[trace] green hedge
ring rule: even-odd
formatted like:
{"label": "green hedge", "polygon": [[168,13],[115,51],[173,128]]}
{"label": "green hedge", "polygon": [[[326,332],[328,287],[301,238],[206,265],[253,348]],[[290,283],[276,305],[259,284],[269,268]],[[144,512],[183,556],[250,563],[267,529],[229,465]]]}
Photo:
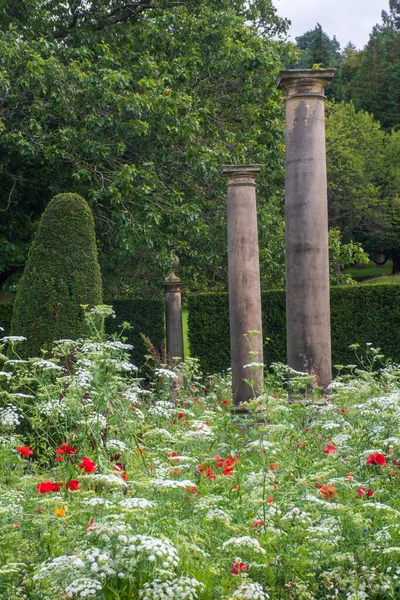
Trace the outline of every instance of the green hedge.
{"label": "green hedge", "polygon": [[[400,283],[396,285],[375,284],[371,285],[332,287],[331,292],[331,327],[333,364],[348,364],[356,362],[354,352],[348,347],[355,342],[364,345],[369,342],[375,347],[380,347],[386,357],[400,363]],[[199,358],[203,370],[208,373],[216,372],[227,369],[230,365],[228,294],[219,293],[191,295],[188,300],[189,315],[188,321],[191,355]],[[263,331],[265,341],[264,350],[264,359],[266,364],[277,361],[286,363],[286,346],[285,291],[271,291],[262,293]]]}
{"label": "green hedge", "polygon": [[0,303],[0,326],[4,328],[4,332],[0,332],[0,338],[4,335],[9,335],[11,328],[11,322],[13,307],[13,302],[8,302],[6,303]]}
{"label": "green hedge", "polygon": [[133,345],[133,349],[131,352],[132,362],[140,368],[144,364],[147,351],[140,335],[142,333],[146,335],[158,350],[162,344],[165,336],[164,327],[164,301],[160,299],[135,299],[131,300],[116,300],[108,302],[113,306],[117,318],[107,320],[106,325],[107,333],[114,333],[118,331],[118,327],[125,321],[132,325],[132,329],[126,330],[123,335],[127,338],[127,342]]}

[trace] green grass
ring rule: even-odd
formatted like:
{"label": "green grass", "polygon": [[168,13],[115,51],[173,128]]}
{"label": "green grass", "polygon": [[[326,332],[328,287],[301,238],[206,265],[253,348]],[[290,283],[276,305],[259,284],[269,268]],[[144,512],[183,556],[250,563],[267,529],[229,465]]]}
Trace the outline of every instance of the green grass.
{"label": "green grass", "polygon": [[359,285],[378,285],[382,284],[393,285],[398,285],[400,282],[400,275],[389,275],[385,276],[369,278],[361,282],[359,282]]}
{"label": "green grass", "polygon": [[349,267],[343,270],[344,273],[349,274],[353,277],[371,277],[379,275],[390,275],[392,271],[392,261],[387,261],[384,265],[378,266],[373,262],[369,262],[368,264]]}

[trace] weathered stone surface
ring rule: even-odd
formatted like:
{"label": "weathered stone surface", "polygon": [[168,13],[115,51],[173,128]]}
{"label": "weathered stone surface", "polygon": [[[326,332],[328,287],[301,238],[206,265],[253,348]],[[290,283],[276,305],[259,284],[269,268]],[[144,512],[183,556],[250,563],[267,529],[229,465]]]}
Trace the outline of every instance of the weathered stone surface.
{"label": "weathered stone surface", "polygon": [[181,287],[181,281],[176,275],[174,270],[179,264],[178,258],[174,257],[172,266],[172,270],[169,276],[163,283],[165,297],[166,315],[166,336],[167,358],[169,364],[174,363],[180,360],[184,360],[184,348],[183,337],[182,314]]}
{"label": "weathered stone surface", "polygon": [[286,91],[286,166],[285,189],[286,253],[286,290],[288,363],[293,369],[315,373],[319,385],[326,386],[331,382],[330,300],[329,293],[329,260],[324,105],[324,89],[334,75],[334,69],[315,69],[281,71],[278,85]]}
{"label": "weathered stone surface", "polygon": [[[263,363],[263,353],[259,257],[256,200],[255,177],[262,168],[258,165],[233,165],[223,167],[222,174],[227,178],[227,206],[228,252],[229,304],[233,400],[235,405],[248,400],[261,391],[263,383],[263,368],[252,369],[244,366],[252,362]],[[250,386],[243,381],[244,378],[254,380],[254,393]]]}

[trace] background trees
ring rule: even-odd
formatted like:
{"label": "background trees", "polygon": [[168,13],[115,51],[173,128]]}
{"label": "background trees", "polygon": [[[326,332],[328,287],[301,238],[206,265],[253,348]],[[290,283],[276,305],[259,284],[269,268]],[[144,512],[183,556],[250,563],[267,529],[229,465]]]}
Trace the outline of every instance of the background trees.
{"label": "background trees", "polygon": [[[0,269],[7,274],[23,263],[39,217],[51,196],[67,189],[87,197],[94,214],[107,295],[122,295],[128,290],[143,290],[154,281],[158,286],[169,267],[171,250],[181,256],[182,276],[193,287],[226,281],[225,246],[225,186],[218,169],[226,162],[254,161],[266,164],[259,188],[260,219],[269,226],[262,235],[269,248],[281,245],[272,239],[282,227],[281,205],[283,174],[283,107],[274,80],[289,47],[275,38],[285,31],[285,22],[277,18],[270,0],[241,1],[209,0],[198,2],[139,2],[123,5],[109,0],[57,2],[38,1],[0,4],[1,29],[0,50],[3,58],[0,73],[1,138],[0,237]],[[264,277],[271,281],[278,276],[266,255]]]}

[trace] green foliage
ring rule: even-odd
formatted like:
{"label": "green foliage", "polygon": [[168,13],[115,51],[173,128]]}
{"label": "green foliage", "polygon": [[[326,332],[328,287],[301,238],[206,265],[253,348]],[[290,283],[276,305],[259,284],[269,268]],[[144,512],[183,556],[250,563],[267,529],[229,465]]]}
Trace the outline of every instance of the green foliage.
{"label": "green foliage", "polygon": [[7,303],[0,303],[0,327],[3,327],[4,332],[0,332],[0,334],[7,335],[10,333],[13,308],[13,306],[11,302]]}
{"label": "green foliage", "polygon": [[[266,165],[259,181],[259,212],[277,215],[264,234],[275,247],[275,227],[282,201],[284,152],[284,107],[274,81],[290,47],[278,37],[287,28],[284,20],[278,18],[271,0],[212,0],[152,3],[149,11],[137,7],[127,8],[125,21],[119,3],[109,0],[83,3],[33,0],[28,3],[18,3],[18,9],[0,11],[0,50],[3,60],[0,71],[0,101],[2,112],[0,209],[7,211],[7,221],[0,231],[7,241],[0,264],[12,265],[17,251],[24,256],[40,215],[51,196],[66,189],[81,194],[91,203],[99,239],[99,254],[108,297],[124,297],[128,293],[143,293],[143,286],[158,287],[169,270],[171,249],[181,257],[183,279],[194,288],[205,287],[209,281],[226,284],[226,225],[225,208],[226,182],[218,173],[222,164],[247,161]],[[270,280],[275,277],[273,265]]]}
{"label": "green foliage", "polygon": [[101,303],[102,297],[101,277],[98,262],[93,218],[89,207],[85,200],[76,194],[65,193],[57,196],[49,203],[41,219],[35,239],[31,247],[23,277],[19,285],[14,303],[12,322],[12,335],[24,335],[29,339],[23,350],[28,356],[38,355],[42,347],[48,346],[54,339],[69,338],[75,339],[87,332],[81,305],[91,306]]}
{"label": "green foliage", "polygon": [[342,243],[342,237],[339,228],[333,228],[329,230],[329,247],[330,269],[330,281],[331,285],[352,284],[354,281],[349,273],[344,273],[342,270],[351,265],[358,264],[368,264],[369,258],[362,248],[360,244],[351,240],[345,244]]}
{"label": "green foliage", "polygon": [[353,100],[357,109],[363,109],[373,114],[375,118],[379,120],[383,128],[388,131],[400,128],[400,4],[395,0],[389,0],[390,10],[382,12],[382,23],[374,27],[368,43],[362,52],[352,52],[343,63],[341,67],[345,90],[345,98]]}
{"label": "green foliage", "polygon": [[[400,282],[392,285],[339,286],[331,288],[331,331],[333,364],[348,364],[354,362],[354,352],[348,347],[355,343],[363,344],[368,343],[381,348],[384,355],[398,362],[400,358],[400,337],[396,332],[400,331]],[[188,299],[189,317],[188,321],[191,355],[199,358],[201,367],[206,372],[211,373],[225,370],[230,367],[229,322],[228,294],[205,294],[193,295]],[[285,292],[281,291],[262,292],[263,335],[265,340],[264,349],[264,362],[268,365],[274,362],[287,362],[286,351],[286,337]]]}
{"label": "green foliage", "polygon": [[118,332],[125,322],[131,326],[123,331],[123,337],[127,343],[134,347],[130,351],[132,363],[139,368],[143,366],[147,352],[141,334],[143,334],[150,339],[155,348],[159,350],[164,340],[165,335],[164,328],[164,311],[165,313],[164,301],[160,299],[133,299],[129,300],[117,300],[111,301],[116,317],[106,321],[106,330],[109,334]]}

